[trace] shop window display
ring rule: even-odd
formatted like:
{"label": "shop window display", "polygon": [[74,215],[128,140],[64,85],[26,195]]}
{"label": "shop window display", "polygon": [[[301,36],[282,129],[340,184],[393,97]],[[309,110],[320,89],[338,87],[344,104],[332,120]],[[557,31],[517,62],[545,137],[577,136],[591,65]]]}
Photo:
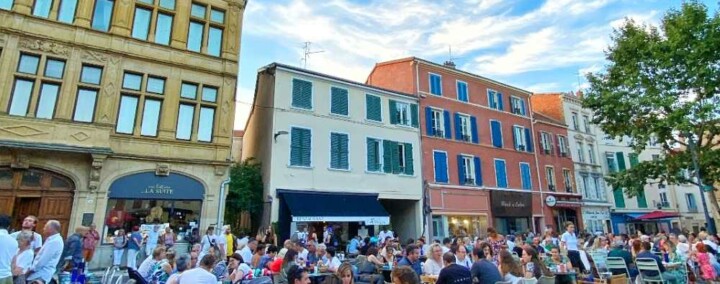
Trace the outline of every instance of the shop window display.
{"label": "shop window display", "polygon": [[163,227],[168,226],[174,231],[179,240],[184,240],[185,235],[189,233],[193,228],[197,228],[202,202],[191,200],[144,200],[122,199],[109,199],[106,213],[104,233],[104,242],[108,243],[112,242],[112,238],[119,229],[123,229],[127,232],[131,232],[133,226],[141,227],[141,231],[151,228],[153,224],[159,224]]}

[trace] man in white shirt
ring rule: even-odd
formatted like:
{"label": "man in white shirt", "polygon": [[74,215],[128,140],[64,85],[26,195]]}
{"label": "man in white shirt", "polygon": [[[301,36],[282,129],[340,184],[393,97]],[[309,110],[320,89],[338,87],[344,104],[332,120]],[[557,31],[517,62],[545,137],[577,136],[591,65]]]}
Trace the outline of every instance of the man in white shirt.
{"label": "man in white shirt", "polygon": [[[42,241],[42,235],[35,232],[35,229],[38,221],[37,217],[32,215],[28,215],[28,216],[24,218],[22,225],[22,231],[32,232],[34,238],[31,244],[35,254],[37,254],[42,246],[43,242]],[[21,231],[17,231],[10,235],[12,238],[17,239],[17,237]]]}
{"label": "man in white shirt", "polygon": [[13,258],[16,254],[18,250],[18,244],[17,240],[9,235],[7,230],[10,224],[10,217],[4,214],[0,216],[0,284],[12,284],[13,280],[11,268],[11,262]]}
{"label": "man in white shirt", "polygon": [[62,237],[60,235],[61,225],[59,221],[55,220],[51,220],[46,223],[43,231],[45,235],[49,236],[36,257],[32,266],[28,272],[27,281],[38,280],[42,280],[44,284],[49,282],[56,271],[56,268],[63,252],[64,244]]}
{"label": "man in white shirt", "polygon": [[211,273],[217,259],[214,255],[208,254],[201,259],[199,263],[199,267],[188,270],[183,272],[178,278],[178,284],[214,284],[218,282],[216,276]]}
{"label": "man in white shirt", "polygon": [[386,236],[386,234],[385,230],[381,230],[378,234],[378,240],[379,244],[383,244],[385,240]]}
{"label": "man in white shirt", "polygon": [[336,255],[336,249],[333,247],[329,247],[331,248],[327,248],[327,252],[328,260],[327,264],[328,266],[328,271],[335,273],[342,263]]}
{"label": "man in white shirt", "polygon": [[216,236],[216,244],[219,250],[220,254],[220,260],[227,260],[227,257],[229,257],[229,255],[227,255],[227,239],[225,236],[224,232]]}
{"label": "man in white shirt", "polygon": [[298,253],[298,259],[306,262],[309,252],[306,248],[304,248],[300,242],[299,240],[298,242],[294,243],[294,248]]}
{"label": "man in white shirt", "polygon": [[243,259],[244,263],[248,264],[249,266],[252,262],[252,258],[253,254],[256,249],[258,244],[257,240],[251,238],[246,246],[239,252]]}

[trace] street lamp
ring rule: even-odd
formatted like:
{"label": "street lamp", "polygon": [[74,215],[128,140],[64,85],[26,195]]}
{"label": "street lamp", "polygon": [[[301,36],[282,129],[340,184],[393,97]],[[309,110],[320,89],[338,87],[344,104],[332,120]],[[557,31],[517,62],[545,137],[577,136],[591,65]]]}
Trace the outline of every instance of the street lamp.
{"label": "street lamp", "polygon": [[713,235],[716,233],[716,227],[714,222],[709,213],[706,201],[705,193],[700,171],[698,160],[697,148],[695,144],[694,138],[692,133],[688,133],[687,138],[688,136],[688,147],[691,152],[692,156],[693,166],[695,169],[695,176],[697,180],[704,211],[705,218],[707,225],[707,232]]}

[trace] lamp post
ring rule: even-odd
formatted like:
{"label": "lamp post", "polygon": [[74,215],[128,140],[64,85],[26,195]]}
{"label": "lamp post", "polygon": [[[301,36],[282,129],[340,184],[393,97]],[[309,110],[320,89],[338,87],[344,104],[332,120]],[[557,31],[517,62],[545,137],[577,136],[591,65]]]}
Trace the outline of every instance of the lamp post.
{"label": "lamp post", "polygon": [[698,159],[697,148],[694,139],[693,134],[688,133],[688,145],[692,155],[693,166],[695,169],[695,176],[697,180],[704,212],[707,228],[708,233],[714,235],[716,232],[716,227],[714,221],[711,217],[708,210],[706,201],[705,192],[703,186]]}

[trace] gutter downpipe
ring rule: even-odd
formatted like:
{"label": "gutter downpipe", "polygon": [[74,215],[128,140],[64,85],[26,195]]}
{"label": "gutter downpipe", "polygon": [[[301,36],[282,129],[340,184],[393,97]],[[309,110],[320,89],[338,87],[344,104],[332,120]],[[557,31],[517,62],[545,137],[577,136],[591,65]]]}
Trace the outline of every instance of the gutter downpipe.
{"label": "gutter downpipe", "polygon": [[231,181],[230,174],[230,167],[228,167],[227,173],[228,177],[220,183],[219,192],[220,190],[218,209],[217,214],[216,231],[222,234],[222,230],[224,219],[224,213],[223,215],[225,204],[226,194],[225,189]]}
{"label": "gutter downpipe", "polygon": [[[431,207],[431,200],[427,200],[425,200],[425,193],[427,189],[427,193],[428,199],[431,197],[430,188],[429,184],[425,180],[423,176],[423,164],[422,159],[424,155],[424,150],[422,146],[422,125],[418,125],[419,150],[421,162],[420,163],[420,174],[422,182],[421,207],[421,212],[425,220],[423,220],[424,225],[423,229],[425,238],[426,238],[426,243],[430,241],[432,238],[433,233],[430,228],[432,228],[432,213],[428,214],[428,216],[424,216],[425,214],[425,204]],[[420,103],[422,98],[419,89],[419,64],[418,60],[414,57],[413,62],[415,66],[415,93],[417,97],[418,101],[418,118],[422,112],[421,104]]]}
{"label": "gutter downpipe", "polygon": [[[545,221],[545,214],[544,209],[545,205],[544,192],[542,184],[542,177],[539,162],[538,155],[539,147],[534,147],[536,148],[533,154],[535,161],[537,178],[538,178],[539,191],[540,193],[541,215],[543,219],[542,222],[544,225]],[[534,143],[537,141],[536,136],[536,132],[534,127],[535,125],[535,120],[533,114],[532,107],[532,103],[530,98],[533,94],[531,93],[528,97],[528,102],[531,126],[531,135]],[[544,228],[536,228],[538,233],[542,234]],[[540,144],[536,146],[541,146]]]}

